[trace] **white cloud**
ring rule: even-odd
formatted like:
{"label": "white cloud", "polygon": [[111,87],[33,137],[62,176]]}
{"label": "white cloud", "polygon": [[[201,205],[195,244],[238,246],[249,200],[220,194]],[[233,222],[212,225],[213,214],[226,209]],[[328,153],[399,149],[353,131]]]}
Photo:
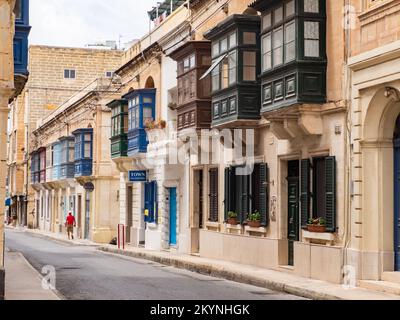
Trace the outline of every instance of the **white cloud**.
{"label": "white cloud", "polygon": [[121,35],[121,43],[142,37],[149,30],[149,21],[147,13],[156,4],[157,0],[56,0],[30,0],[30,22],[32,29],[30,36],[30,43],[35,44],[76,47],[82,47],[89,43],[98,41],[113,40],[118,41]]}

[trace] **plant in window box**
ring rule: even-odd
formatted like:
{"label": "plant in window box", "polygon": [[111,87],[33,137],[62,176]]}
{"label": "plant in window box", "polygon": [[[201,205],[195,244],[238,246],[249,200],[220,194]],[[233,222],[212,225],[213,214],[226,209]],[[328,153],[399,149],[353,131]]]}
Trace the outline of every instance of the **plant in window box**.
{"label": "plant in window box", "polygon": [[165,129],[167,124],[165,120],[154,121],[148,120],[147,122],[146,120],[145,126],[146,130],[163,129]]}
{"label": "plant in window box", "polygon": [[238,225],[238,219],[237,221],[238,215],[236,212],[231,211],[229,212],[228,213],[228,219],[227,223],[230,225]]}
{"label": "plant in window box", "polygon": [[249,227],[256,228],[260,228],[261,226],[261,214],[257,211],[248,215],[247,224]]}
{"label": "plant in window box", "polygon": [[309,232],[322,233],[326,232],[326,220],[322,218],[318,218],[316,219],[310,219],[307,226],[307,229]]}

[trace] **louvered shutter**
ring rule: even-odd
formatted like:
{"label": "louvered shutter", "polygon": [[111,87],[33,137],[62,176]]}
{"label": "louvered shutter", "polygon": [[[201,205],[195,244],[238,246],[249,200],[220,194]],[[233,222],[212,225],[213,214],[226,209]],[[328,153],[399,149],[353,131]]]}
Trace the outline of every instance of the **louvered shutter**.
{"label": "louvered shutter", "polygon": [[259,167],[259,177],[260,181],[259,186],[260,190],[259,191],[259,201],[260,201],[259,205],[261,217],[261,222],[262,226],[268,226],[269,222],[269,201],[268,192],[269,188],[268,183],[269,178],[268,165],[264,163],[262,163]]}
{"label": "louvered shutter", "polygon": [[153,183],[153,191],[154,195],[153,197],[154,201],[153,206],[154,210],[152,220],[153,218],[153,222],[158,223],[158,185],[156,181],[154,182]]}
{"label": "louvered shutter", "polygon": [[310,177],[311,165],[309,160],[307,159],[301,161],[301,195],[300,199],[301,203],[301,227],[306,229],[310,215]]}
{"label": "louvered shutter", "polygon": [[218,222],[218,173],[218,169],[211,169],[210,172],[210,192],[209,196],[210,214],[210,218],[209,216],[210,221],[214,222]]}
{"label": "louvered shutter", "polygon": [[326,205],[326,215],[327,231],[332,232],[336,231],[336,157],[327,157],[325,160],[325,196],[326,202],[325,207]]}
{"label": "louvered shutter", "polygon": [[230,210],[231,212],[230,201],[230,191],[231,193],[230,184],[230,180],[231,168],[227,168],[225,169],[224,184],[224,215],[225,223],[228,219],[228,214]]}
{"label": "louvered shutter", "polygon": [[241,223],[244,223],[247,219],[249,213],[249,195],[250,177],[248,174],[247,176],[241,175],[236,175],[236,182],[237,193],[236,191],[238,202],[239,200],[239,207],[238,205],[239,210],[238,214],[239,216],[238,218]]}

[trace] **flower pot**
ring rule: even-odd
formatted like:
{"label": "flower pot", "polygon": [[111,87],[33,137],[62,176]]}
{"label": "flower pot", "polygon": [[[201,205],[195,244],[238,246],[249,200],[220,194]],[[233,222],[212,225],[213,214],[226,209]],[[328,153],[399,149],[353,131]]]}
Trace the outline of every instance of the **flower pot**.
{"label": "flower pot", "polygon": [[320,233],[325,233],[326,231],[326,226],[322,225],[308,225],[308,230],[309,232]]}
{"label": "flower pot", "polygon": [[247,225],[252,228],[260,228],[261,226],[261,222],[259,221],[247,221]]}
{"label": "flower pot", "polygon": [[238,223],[237,218],[229,218],[227,222],[229,225],[238,225]]}

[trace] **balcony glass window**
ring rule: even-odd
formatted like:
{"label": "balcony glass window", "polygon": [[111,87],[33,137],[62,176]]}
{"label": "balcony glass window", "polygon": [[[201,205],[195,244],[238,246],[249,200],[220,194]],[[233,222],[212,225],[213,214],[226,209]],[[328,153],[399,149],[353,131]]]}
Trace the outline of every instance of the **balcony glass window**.
{"label": "balcony glass window", "polygon": [[274,30],[273,35],[273,66],[275,67],[281,65],[283,62],[283,28],[281,27],[276,30]]}
{"label": "balcony glass window", "polygon": [[256,81],[256,52],[252,51],[244,51],[243,54],[243,81]]}
{"label": "balcony glass window", "polygon": [[319,13],[319,0],[304,0],[304,12],[309,13]]}
{"label": "balcony glass window", "polygon": [[319,22],[313,21],[305,21],[304,24],[304,55],[307,57],[320,57],[320,44],[319,46],[320,41]]}
{"label": "balcony glass window", "polygon": [[257,43],[256,34],[255,32],[243,32],[243,44],[247,44],[254,45]]}
{"label": "balcony glass window", "polygon": [[295,25],[294,21],[284,26],[286,27],[285,28],[285,61],[286,63],[294,60],[296,56],[296,54],[295,49],[296,51],[295,39],[296,35],[295,34]]}

